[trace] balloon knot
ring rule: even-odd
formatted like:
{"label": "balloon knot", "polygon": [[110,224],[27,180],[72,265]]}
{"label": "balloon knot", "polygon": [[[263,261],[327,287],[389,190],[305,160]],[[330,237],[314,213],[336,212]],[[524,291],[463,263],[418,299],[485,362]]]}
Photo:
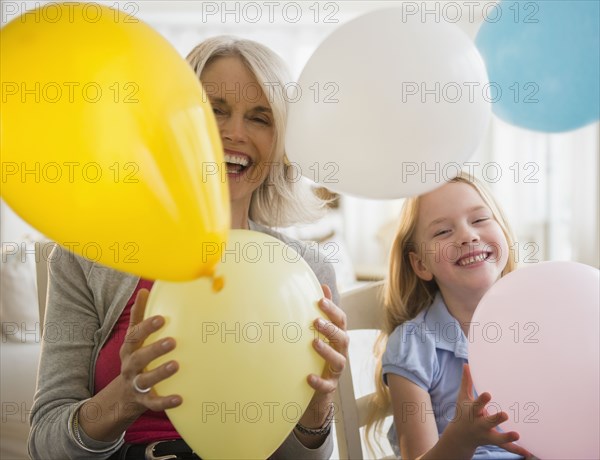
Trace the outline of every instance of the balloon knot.
{"label": "balloon knot", "polygon": [[219,292],[223,289],[224,285],[224,277],[222,276],[213,277],[212,288],[214,292]]}

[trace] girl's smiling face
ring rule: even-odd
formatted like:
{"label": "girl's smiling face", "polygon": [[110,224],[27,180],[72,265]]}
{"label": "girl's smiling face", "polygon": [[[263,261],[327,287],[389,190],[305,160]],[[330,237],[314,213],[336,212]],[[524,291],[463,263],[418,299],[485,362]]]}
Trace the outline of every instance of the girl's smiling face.
{"label": "girl's smiling face", "polygon": [[477,296],[477,302],[499,277],[507,263],[509,255],[507,239],[492,212],[475,188],[463,182],[451,182],[421,197],[419,201],[419,214],[415,234],[417,247],[410,254],[411,265],[418,277],[427,281],[435,279],[444,299]]}

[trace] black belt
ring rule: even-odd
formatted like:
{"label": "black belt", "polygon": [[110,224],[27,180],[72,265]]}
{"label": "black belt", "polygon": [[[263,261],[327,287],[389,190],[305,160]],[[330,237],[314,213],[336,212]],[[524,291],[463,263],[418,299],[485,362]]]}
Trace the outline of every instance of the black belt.
{"label": "black belt", "polygon": [[114,454],[110,458],[110,460],[177,460],[198,460],[200,459],[182,439],[175,440],[159,441],[147,444],[125,444]]}

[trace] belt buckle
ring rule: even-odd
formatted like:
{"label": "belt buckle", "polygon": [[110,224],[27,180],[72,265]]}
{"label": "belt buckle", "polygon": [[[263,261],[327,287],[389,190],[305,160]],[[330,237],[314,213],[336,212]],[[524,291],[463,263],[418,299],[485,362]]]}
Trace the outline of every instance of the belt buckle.
{"label": "belt buckle", "polygon": [[154,449],[156,446],[165,441],[158,441],[147,445],[146,449],[145,450],[145,460],[163,460],[176,459],[179,457],[175,454],[172,454],[158,457],[154,456]]}

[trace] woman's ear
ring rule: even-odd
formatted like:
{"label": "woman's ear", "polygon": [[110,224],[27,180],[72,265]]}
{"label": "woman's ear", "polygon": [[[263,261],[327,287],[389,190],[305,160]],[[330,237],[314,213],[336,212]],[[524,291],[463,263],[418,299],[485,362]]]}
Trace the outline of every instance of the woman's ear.
{"label": "woman's ear", "polygon": [[430,281],[433,279],[433,275],[419,255],[414,251],[409,252],[409,257],[412,268],[416,275],[421,279],[425,281]]}

